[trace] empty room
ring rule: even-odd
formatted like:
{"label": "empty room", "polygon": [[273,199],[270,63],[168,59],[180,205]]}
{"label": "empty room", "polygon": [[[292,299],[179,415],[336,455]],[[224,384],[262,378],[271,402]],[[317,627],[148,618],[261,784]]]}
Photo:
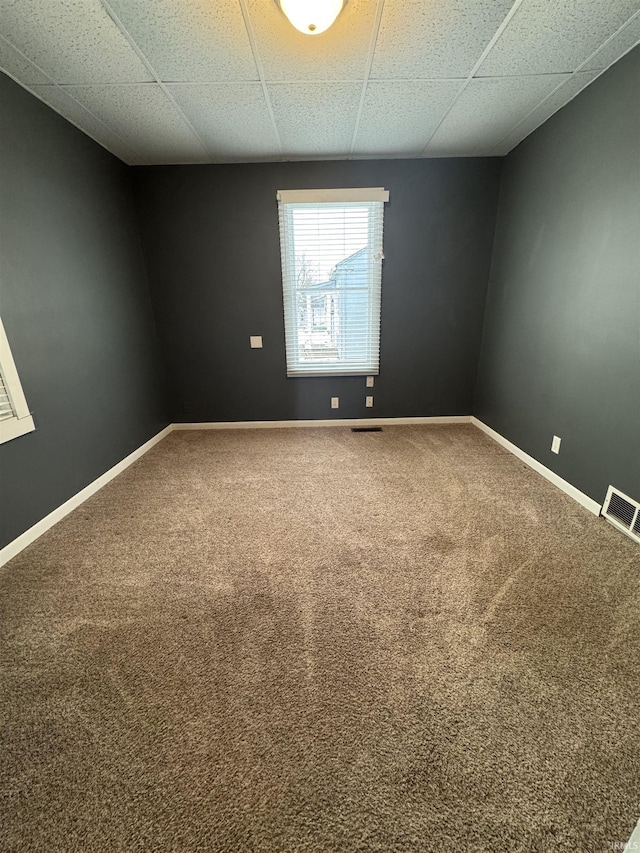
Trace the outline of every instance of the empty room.
{"label": "empty room", "polygon": [[640,850],[640,9],[634,0],[0,0],[0,852],[5,853],[191,853],[450,853],[598,853]]}

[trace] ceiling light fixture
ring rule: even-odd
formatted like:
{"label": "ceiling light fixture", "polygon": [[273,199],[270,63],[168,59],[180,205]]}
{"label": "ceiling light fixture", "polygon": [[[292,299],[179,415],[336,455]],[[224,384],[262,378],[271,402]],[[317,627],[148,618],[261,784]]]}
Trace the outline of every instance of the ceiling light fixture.
{"label": "ceiling light fixture", "polygon": [[346,4],[347,0],[276,0],[281,9],[292,25],[301,32],[308,35],[318,35],[328,29],[334,22]]}

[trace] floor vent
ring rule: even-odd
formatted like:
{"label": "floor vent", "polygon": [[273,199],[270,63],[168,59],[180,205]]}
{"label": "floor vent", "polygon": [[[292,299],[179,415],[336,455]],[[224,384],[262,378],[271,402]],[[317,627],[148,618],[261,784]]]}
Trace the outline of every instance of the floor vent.
{"label": "floor vent", "polygon": [[366,427],[352,427],[351,430],[353,432],[381,432],[383,427],[377,426],[368,426]]}
{"label": "floor vent", "polygon": [[640,504],[610,485],[608,490],[601,514],[614,526],[636,541],[640,543]]}

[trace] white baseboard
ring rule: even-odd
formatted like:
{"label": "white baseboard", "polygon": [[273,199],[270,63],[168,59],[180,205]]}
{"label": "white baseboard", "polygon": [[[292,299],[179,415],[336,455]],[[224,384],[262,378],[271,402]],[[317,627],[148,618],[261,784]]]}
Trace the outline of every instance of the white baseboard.
{"label": "white baseboard", "polygon": [[118,475],[174,430],[243,429],[297,427],[400,425],[407,424],[445,424],[470,423],[472,416],[449,416],[445,417],[421,417],[311,420],[271,421],[182,423],[170,424],[163,430],[45,517],[0,550],[0,568]]}
{"label": "white baseboard", "polygon": [[103,474],[52,512],[0,550],[0,566],[2,566],[33,542],[54,525],[61,520],[137,460],[172,431],[172,424],[164,429]]}
{"label": "white baseboard", "polygon": [[640,821],[639,820],[628,842],[624,849],[624,853],[635,851],[640,851]]}
{"label": "white baseboard", "polygon": [[471,423],[477,427],[498,443],[504,447],[526,464],[595,515],[599,516],[602,506],[531,456],[506,439],[501,435],[478,419],[472,416]]}
{"label": "white baseboard", "polygon": [[600,505],[476,418],[466,416],[405,417],[312,420],[260,421],[184,423],[171,424],[48,515],[0,550],[0,567],[6,563],[128,467],[174,430],[206,430],[317,427],[353,427],[409,425],[465,424],[472,423],[595,515],[600,515]]}
{"label": "white baseboard", "polygon": [[314,427],[354,427],[435,424],[467,424],[471,422],[471,415],[463,416],[405,417],[369,418],[355,418],[315,420],[254,421],[230,422],[215,422],[173,423],[173,429],[178,431],[187,430],[247,429]]}

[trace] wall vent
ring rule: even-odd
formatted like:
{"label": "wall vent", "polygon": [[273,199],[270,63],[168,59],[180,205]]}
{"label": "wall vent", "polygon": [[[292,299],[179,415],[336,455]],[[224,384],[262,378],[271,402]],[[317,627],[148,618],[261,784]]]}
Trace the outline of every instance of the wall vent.
{"label": "wall vent", "polygon": [[608,490],[601,514],[614,526],[640,544],[640,504],[610,485]]}

